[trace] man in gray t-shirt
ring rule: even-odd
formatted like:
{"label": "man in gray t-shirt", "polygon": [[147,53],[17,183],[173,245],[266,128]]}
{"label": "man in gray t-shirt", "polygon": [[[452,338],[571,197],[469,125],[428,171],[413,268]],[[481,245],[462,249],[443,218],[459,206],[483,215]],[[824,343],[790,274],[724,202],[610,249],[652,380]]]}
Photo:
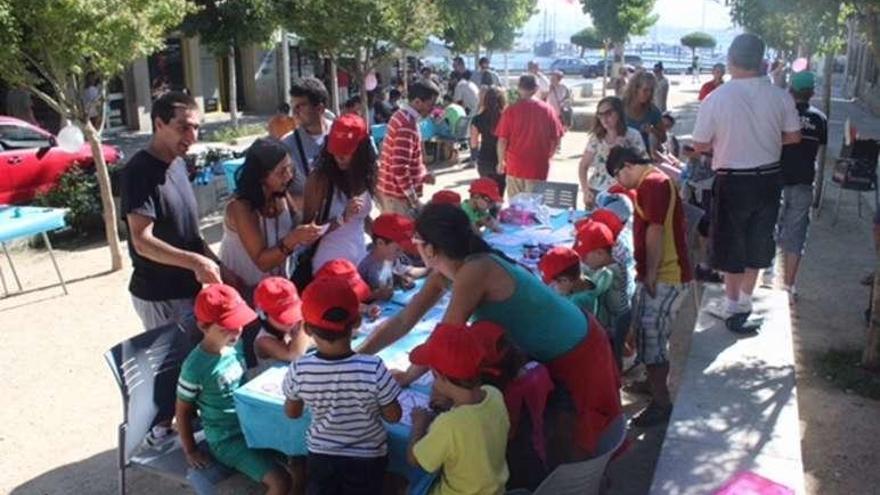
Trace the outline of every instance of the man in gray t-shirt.
{"label": "man in gray t-shirt", "polygon": [[283,141],[291,158],[294,170],[293,178],[290,188],[297,206],[301,210],[307,175],[312,171],[323,147],[325,138],[329,131],[330,123],[325,114],[329,96],[324,84],[316,78],[312,77],[294,80],[290,91],[292,111],[298,123],[298,128],[287,136]]}

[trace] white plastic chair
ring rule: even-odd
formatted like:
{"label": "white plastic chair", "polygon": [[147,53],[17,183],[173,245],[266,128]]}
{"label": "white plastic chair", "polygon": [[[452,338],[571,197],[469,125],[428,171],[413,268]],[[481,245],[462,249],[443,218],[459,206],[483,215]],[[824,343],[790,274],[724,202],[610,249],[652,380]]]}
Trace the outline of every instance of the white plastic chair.
{"label": "white plastic chair", "polygon": [[[531,495],[599,495],[604,473],[610,458],[623,442],[626,436],[626,419],[622,412],[619,417],[612,422],[600,439],[596,457],[585,461],[559,465],[539,486]],[[523,488],[507,492],[507,495],[525,495],[531,493]]]}

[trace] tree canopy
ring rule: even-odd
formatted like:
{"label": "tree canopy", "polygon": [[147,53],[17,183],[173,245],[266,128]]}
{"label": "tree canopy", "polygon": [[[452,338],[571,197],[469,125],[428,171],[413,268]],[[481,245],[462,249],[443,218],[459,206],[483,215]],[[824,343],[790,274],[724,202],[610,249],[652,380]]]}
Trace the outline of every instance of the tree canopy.
{"label": "tree canopy", "polygon": [[264,44],[269,41],[278,25],[276,2],[272,0],[192,0],[196,6],[196,10],[186,17],[182,25],[183,31],[189,35],[199,35],[201,40],[216,56],[225,56],[232,46],[242,47],[251,44]]}
{"label": "tree canopy", "polygon": [[714,48],[717,44],[716,39],[707,33],[699,32],[693,32],[688,34],[687,34],[680,39],[681,44],[686,47],[690,48],[694,50],[698,48]]}
{"label": "tree canopy", "polygon": [[587,27],[571,36],[570,41],[572,44],[579,47],[581,51],[581,56],[583,56],[584,51],[587,49],[601,49],[605,47],[605,41],[594,27]]}
{"label": "tree canopy", "polygon": [[438,0],[437,3],[441,18],[442,37],[455,52],[462,53],[478,50],[481,46],[491,50],[511,48],[519,30],[533,14],[538,0],[485,0],[477,2],[470,0]]}
{"label": "tree canopy", "polygon": [[616,44],[623,44],[633,35],[644,35],[649,28],[657,22],[659,16],[651,13],[655,4],[655,0],[581,0],[584,12],[592,17],[593,23],[602,39],[607,39]]}

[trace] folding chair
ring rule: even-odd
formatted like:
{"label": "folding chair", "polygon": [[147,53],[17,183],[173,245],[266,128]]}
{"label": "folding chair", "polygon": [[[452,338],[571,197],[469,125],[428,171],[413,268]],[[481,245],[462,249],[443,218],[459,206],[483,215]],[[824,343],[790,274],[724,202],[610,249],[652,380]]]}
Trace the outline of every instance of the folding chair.
{"label": "folding chair", "polygon": [[[210,467],[198,470],[189,468],[178,438],[161,447],[153,448],[143,446],[145,437],[158,420],[173,418],[176,395],[176,384],[182,362],[196,343],[185,325],[176,322],[142,333],[118,344],[106,352],[104,356],[113,373],[121,392],[123,405],[123,421],[118,428],[118,464],[119,494],[124,495],[126,490],[126,468],[135,467],[189,485],[200,495],[214,494],[214,484],[232,475],[231,471],[215,462]],[[203,432],[196,433],[196,440],[200,449],[206,449]]]}
{"label": "folding chair", "polygon": [[577,196],[579,187],[578,184],[557,182],[539,182],[534,190],[534,193],[543,195],[545,205],[554,208],[575,209],[577,205]]}
{"label": "folding chair", "polygon": [[[622,412],[615,421],[610,424],[606,431],[600,439],[596,456],[590,460],[560,465],[543,481],[533,493],[533,495],[598,495],[601,487],[604,473],[610,458],[622,444],[626,436],[625,416]],[[507,495],[525,495],[531,493],[523,488],[507,492]]]}
{"label": "folding chair", "polygon": [[[880,141],[872,139],[857,139],[850,145],[844,144],[841,149],[840,159],[838,158],[832,171],[831,180],[825,180],[825,185],[834,184],[838,189],[832,225],[837,223],[844,189],[853,191],[856,195],[858,215],[862,218],[862,192],[873,191],[875,209],[880,203],[878,192],[877,165],[880,154]],[[817,216],[821,214],[828,188],[824,187],[817,210]]]}

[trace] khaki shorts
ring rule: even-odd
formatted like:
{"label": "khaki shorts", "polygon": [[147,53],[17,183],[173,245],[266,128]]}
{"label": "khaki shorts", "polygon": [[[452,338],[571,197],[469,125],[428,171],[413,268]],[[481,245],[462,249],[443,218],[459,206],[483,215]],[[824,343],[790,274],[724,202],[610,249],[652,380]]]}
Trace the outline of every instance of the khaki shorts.
{"label": "khaki shorts", "polygon": [[533,192],[538,184],[545,181],[534,179],[529,179],[519,178],[508,175],[506,178],[507,184],[507,196],[509,200],[521,193],[529,193]]}

